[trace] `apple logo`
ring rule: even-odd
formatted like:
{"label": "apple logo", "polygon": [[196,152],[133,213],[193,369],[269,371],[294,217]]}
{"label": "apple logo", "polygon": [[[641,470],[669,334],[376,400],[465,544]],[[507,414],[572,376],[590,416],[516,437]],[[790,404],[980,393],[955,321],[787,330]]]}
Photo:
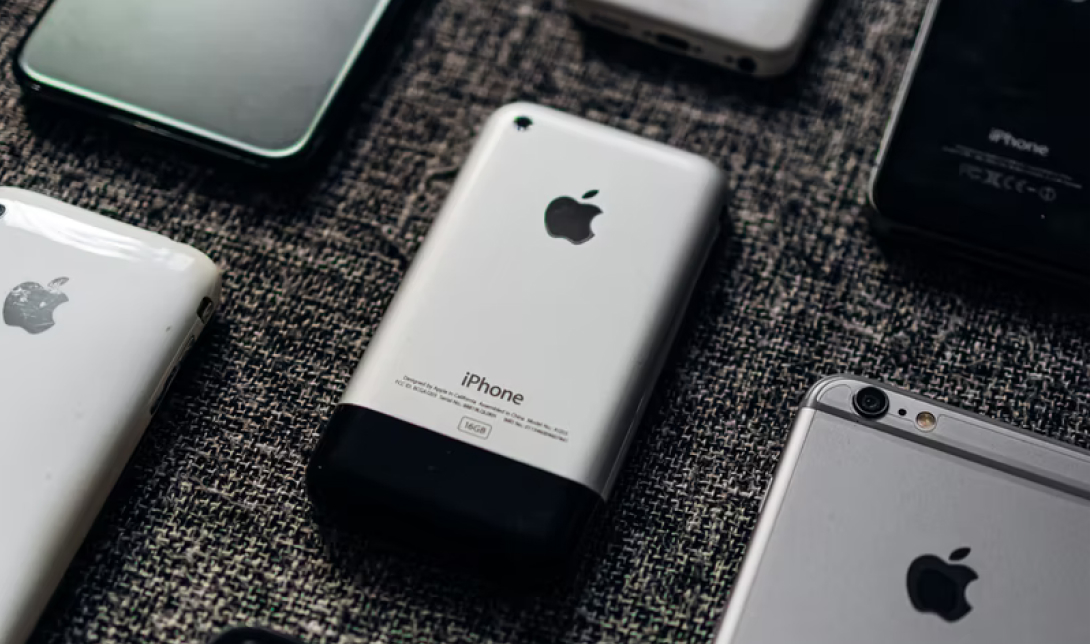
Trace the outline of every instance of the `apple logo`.
{"label": "apple logo", "polygon": [[[910,600],[917,611],[924,613],[934,613],[948,622],[956,622],[973,610],[966,598],[966,587],[979,576],[972,568],[965,565],[949,563],[934,555],[928,554],[919,557],[912,562],[907,572],[907,583]],[[961,548],[954,551],[949,558],[952,563],[964,560],[970,553],[970,548]]]}
{"label": "apple logo", "polygon": [[34,336],[46,331],[54,326],[53,314],[56,308],[70,300],[59,288],[68,282],[68,277],[59,277],[44,287],[36,282],[25,282],[15,287],[6,297],[3,308],[3,317],[5,324],[23,329]]}
{"label": "apple logo", "polygon": [[[549,236],[566,239],[573,244],[578,245],[590,240],[594,235],[590,225],[593,218],[603,212],[597,205],[582,203],[568,196],[563,196],[551,201],[545,213],[545,226]],[[590,199],[598,194],[598,190],[591,190],[583,195],[582,199]]]}

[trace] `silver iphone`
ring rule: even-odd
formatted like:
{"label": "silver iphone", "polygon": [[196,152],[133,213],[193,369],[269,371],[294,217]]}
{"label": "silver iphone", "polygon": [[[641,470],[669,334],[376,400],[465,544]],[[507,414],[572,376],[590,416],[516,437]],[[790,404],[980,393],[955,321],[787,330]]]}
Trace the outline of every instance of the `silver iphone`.
{"label": "silver iphone", "polygon": [[700,157],[541,106],[513,103],[492,115],[355,373],[311,463],[308,476],[314,498],[380,530],[393,530],[399,543],[418,535],[494,561],[551,562],[566,557],[593,511],[608,497],[697,277],[719,229],[719,217],[726,195],[723,171]]}
{"label": "silver iphone", "polygon": [[878,383],[850,376],[834,376],[814,385],[801,407],[717,635],[716,644],[764,644],[772,642],[809,642],[815,644],[917,644],[921,642],[1086,644],[1090,639],[1090,453]]}

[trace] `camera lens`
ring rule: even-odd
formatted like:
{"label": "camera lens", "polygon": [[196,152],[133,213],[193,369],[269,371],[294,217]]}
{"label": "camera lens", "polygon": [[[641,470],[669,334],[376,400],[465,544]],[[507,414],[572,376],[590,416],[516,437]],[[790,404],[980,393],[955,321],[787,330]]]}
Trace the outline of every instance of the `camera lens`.
{"label": "camera lens", "polygon": [[866,387],[856,392],[853,398],[853,406],[858,413],[865,418],[874,419],[879,418],[885,415],[889,408],[889,401],[887,395],[881,390],[875,387]]}
{"label": "camera lens", "polygon": [[529,129],[533,124],[533,122],[531,118],[524,116],[519,116],[514,119],[514,125],[518,131],[524,131]]}

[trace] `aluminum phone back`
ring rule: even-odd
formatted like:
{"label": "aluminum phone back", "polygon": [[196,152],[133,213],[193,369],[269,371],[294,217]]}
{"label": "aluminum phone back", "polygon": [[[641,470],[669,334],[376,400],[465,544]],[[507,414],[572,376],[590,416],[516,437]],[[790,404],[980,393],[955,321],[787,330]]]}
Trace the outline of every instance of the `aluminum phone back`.
{"label": "aluminum phone back", "polygon": [[219,300],[219,271],[206,256],[187,246],[39,194],[12,188],[0,188],[0,301],[3,307],[0,329],[0,517],[0,643],[20,644],[28,635],[152,416],[153,409],[186,351],[205,326],[199,312],[207,318]]}
{"label": "aluminum phone back", "polygon": [[662,2],[658,0],[570,0],[569,5],[573,13],[588,23],[647,42],[658,47],[757,77],[771,77],[784,74],[794,66],[801,54],[821,5],[821,0],[691,0],[684,2]]}
{"label": "aluminum phone back", "polygon": [[491,116],[352,378],[307,470],[314,500],[402,542],[415,540],[483,563],[516,561],[526,566],[566,559],[590,516],[608,496],[696,280],[719,228],[718,218],[726,195],[723,172],[705,159],[540,106],[513,103]]}
{"label": "aluminum phone back", "polygon": [[[1090,632],[1090,454],[882,384],[850,376],[834,376],[814,385],[801,407],[717,635],[716,644],[744,644],[803,641],[818,644],[917,644],[921,642],[1086,644]],[[864,420],[853,411],[852,394],[865,386],[879,386],[890,398],[890,411],[880,420]],[[914,419],[928,411],[938,419],[932,431],[921,430]]]}

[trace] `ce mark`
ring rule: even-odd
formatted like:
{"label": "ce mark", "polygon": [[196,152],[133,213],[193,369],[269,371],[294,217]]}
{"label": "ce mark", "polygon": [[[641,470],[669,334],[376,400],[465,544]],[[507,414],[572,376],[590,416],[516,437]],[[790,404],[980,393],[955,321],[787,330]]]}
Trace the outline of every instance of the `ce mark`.
{"label": "ce mark", "polygon": [[1037,194],[1047,201],[1055,199],[1055,192],[1050,188],[1044,188],[1039,192],[1036,187],[1030,184],[1025,180],[1014,175],[967,163],[961,163],[959,167],[959,175],[966,177],[971,180],[1001,190],[1013,192],[1020,194],[1033,193]]}
{"label": "ce mark", "polygon": [[1026,181],[1009,174],[971,164],[964,163],[959,166],[959,174],[977,182],[999,189],[1021,193],[1025,193]]}

